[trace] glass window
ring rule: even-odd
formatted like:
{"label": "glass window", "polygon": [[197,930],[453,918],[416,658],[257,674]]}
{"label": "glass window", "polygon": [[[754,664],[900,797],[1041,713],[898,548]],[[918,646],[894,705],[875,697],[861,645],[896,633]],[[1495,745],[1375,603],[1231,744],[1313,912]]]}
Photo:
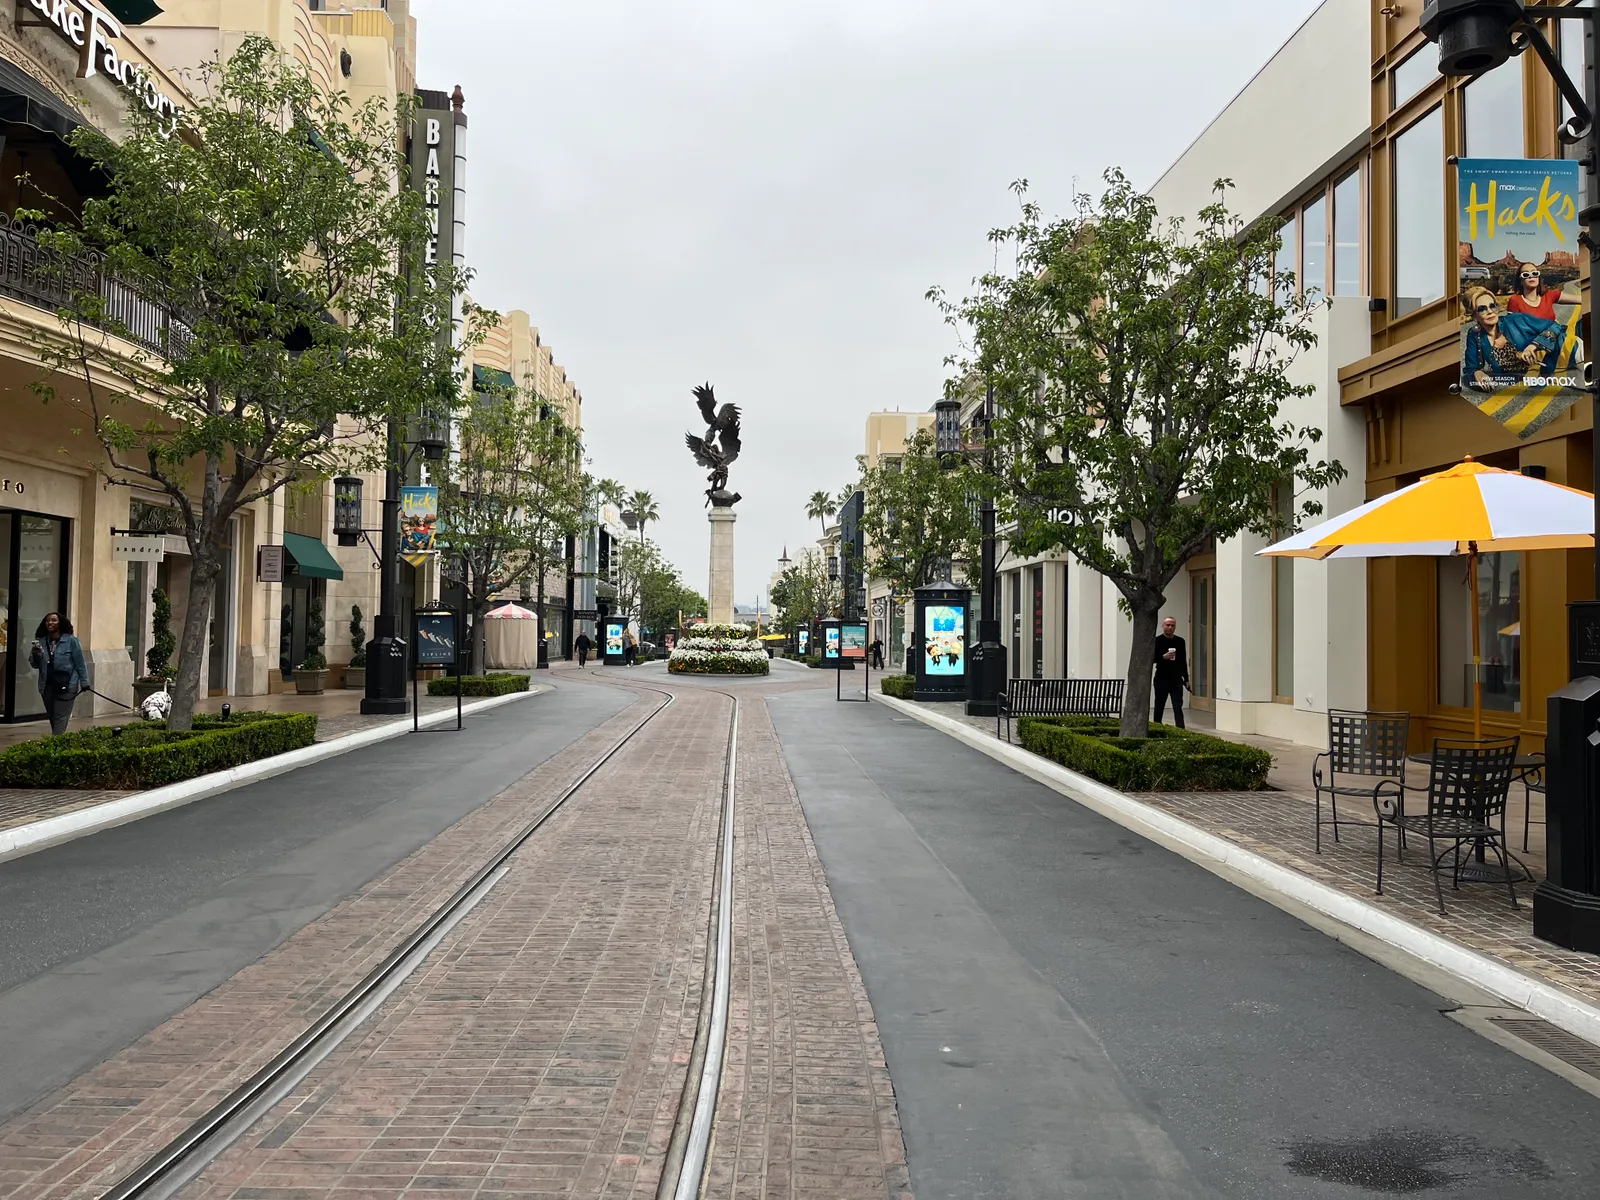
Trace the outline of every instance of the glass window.
{"label": "glass window", "polygon": [[[1274,698],[1292,701],[1294,694],[1294,558],[1273,558],[1273,592]],[[1286,536],[1293,530],[1294,499],[1292,486],[1284,485],[1276,489],[1277,518],[1281,537]]]}
{"label": "glass window", "polygon": [[23,652],[16,665],[14,714],[18,716],[43,714],[45,709],[38,687],[38,673],[26,661],[26,651],[32,644],[36,630],[47,614],[60,609],[64,564],[64,522],[46,517],[20,515],[16,517],[19,545],[17,580],[18,616],[17,641]]}
{"label": "glass window", "polygon": [[[1557,21],[1558,49],[1561,63],[1567,75],[1581,87],[1583,86],[1585,63],[1583,26],[1580,21]],[[1573,144],[1559,143],[1562,157],[1576,159],[1582,157],[1583,143]],[[1562,125],[1574,115],[1570,105],[1563,95],[1559,102],[1560,121]],[[1588,7],[1585,2],[1573,7]]]}
{"label": "glass window", "polygon": [[1362,232],[1364,225],[1364,212],[1362,207],[1360,172],[1357,168],[1335,183],[1333,192],[1334,214],[1333,279],[1333,295],[1362,295]]}
{"label": "glass window", "polygon": [[12,595],[14,583],[11,577],[11,555],[13,516],[0,511],[0,719],[5,715],[9,683],[10,660],[17,650],[17,640],[12,638],[10,622]]}
{"label": "glass window", "polygon": [[[1483,706],[1486,711],[1520,712],[1521,629],[1520,598],[1521,555],[1517,553],[1488,553],[1478,557],[1480,650],[1483,666]],[[1471,597],[1466,560],[1458,556],[1437,561],[1439,704],[1470,709],[1473,699],[1471,636]]]}
{"label": "glass window", "polygon": [[1444,296],[1444,224],[1443,137],[1441,109],[1435,108],[1393,141],[1395,245],[1394,282],[1394,316],[1402,316]]}
{"label": "glass window", "polygon": [[1309,298],[1320,298],[1328,295],[1327,266],[1327,205],[1325,196],[1320,196],[1302,209],[1302,264],[1299,277],[1302,293]]}
{"label": "glass window", "polygon": [[1397,66],[1391,74],[1391,108],[1397,108],[1438,76],[1438,52],[1436,47],[1424,46]]}
{"label": "glass window", "polygon": [[1521,158],[1524,154],[1523,115],[1523,68],[1520,58],[1512,58],[1497,68],[1473,80],[1463,91],[1464,148],[1466,156],[1481,158]]}
{"label": "glass window", "polygon": [[1279,233],[1281,243],[1274,262],[1274,278],[1277,297],[1280,303],[1286,303],[1294,298],[1296,287],[1295,275],[1298,250],[1297,239],[1297,219],[1291,215],[1283,224]]}

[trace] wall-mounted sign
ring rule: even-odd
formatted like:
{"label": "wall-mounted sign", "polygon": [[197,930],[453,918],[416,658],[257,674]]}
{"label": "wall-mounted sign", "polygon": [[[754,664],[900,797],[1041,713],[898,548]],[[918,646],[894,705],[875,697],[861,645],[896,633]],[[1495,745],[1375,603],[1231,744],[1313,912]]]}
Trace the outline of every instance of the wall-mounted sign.
{"label": "wall-mounted sign", "polygon": [[598,619],[598,611],[593,609],[575,609],[572,614],[574,620],[579,621],[594,621]]}
{"label": "wall-mounted sign", "polygon": [[160,536],[128,536],[118,535],[112,537],[112,556],[114,561],[163,562],[165,557],[165,545],[164,538]]}
{"label": "wall-mounted sign", "polygon": [[416,664],[420,667],[434,667],[453,666],[456,660],[456,614],[448,611],[418,611],[416,615]]}
{"label": "wall-mounted sign", "polygon": [[456,171],[458,152],[464,148],[465,116],[454,109],[451,97],[442,91],[418,90],[419,105],[416,111],[411,138],[410,169],[411,187],[421,192],[429,227],[428,241],[424,249],[424,265],[449,264],[456,260],[457,227],[464,222],[464,213],[457,212]]}
{"label": "wall-mounted sign", "polygon": [[1460,386],[1462,395],[1523,440],[1535,434],[1586,394],[1582,366],[1589,359],[1581,338],[1579,271],[1584,252],[1578,243],[1579,164],[1576,160],[1462,159],[1457,162],[1459,297],[1462,309]]}
{"label": "wall-mounted sign", "polygon": [[924,633],[925,673],[929,675],[961,675],[965,670],[965,608],[959,605],[929,605],[924,611]]}
{"label": "wall-mounted sign", "polygon": [[23,495],[25,491],[24,481],[7,478],[0,478],[0,494],[11,494],[19,496]]}
{"label": "wall-mounted sign", "polygon": [[260,583],[283,583],[286,575],[286,562],[287,556],[285,547],[280,545],[267,545],[258,547],[257,556],[257,578]]}
{"label": "wall-mounted sign", "polygon": [[35,25],[48,28],[79,51],[78,78],[89,78],[102,73],[139,101],[159,119],[167,122],[169,130],[176,126],[177,102],[161,90],[154,76],[144,64],[118,53],[117,45],[124,37],[123,27],[115,17],[85,0],[18,0],[18,17],[31,7],[38,15],[36,20],[18,21],[18,25]]}

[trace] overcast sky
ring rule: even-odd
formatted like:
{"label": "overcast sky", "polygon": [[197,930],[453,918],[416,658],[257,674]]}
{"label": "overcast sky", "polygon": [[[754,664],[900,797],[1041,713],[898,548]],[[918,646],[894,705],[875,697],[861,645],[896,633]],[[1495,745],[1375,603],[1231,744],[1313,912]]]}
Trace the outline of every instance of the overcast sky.
{"label": "overcast sky", "polygon": [[1067,209],[1075,180],[1088,189],[1114,163],[1148,187],[1316,6],[1313,0],[685,0],[411,0],[419,25],[419,85],[464,88],[470,120],[468,246],[476,300],[498,309],[525,308],[584,395],[585,439],[594,472],[655,493],[663,517],[649,532],[696,590],[706,590],[708,550],[703,474],[682,444],[685,431],[703,432],[689,389],[706,379],[744,411],[744,448],[730,481],[742,493],[736,537],[738,602],[764,597],[779,551],[812,542],[821,530],[804,516],[805,499],[819,487],[835,493],[854,476],[870,410],[925,410],[939,397],[954,336],[923,296],[934,283],[959,296],[992,259],[985,234],[1016,212],[1007,185],[1024,177],[1048,213]]}

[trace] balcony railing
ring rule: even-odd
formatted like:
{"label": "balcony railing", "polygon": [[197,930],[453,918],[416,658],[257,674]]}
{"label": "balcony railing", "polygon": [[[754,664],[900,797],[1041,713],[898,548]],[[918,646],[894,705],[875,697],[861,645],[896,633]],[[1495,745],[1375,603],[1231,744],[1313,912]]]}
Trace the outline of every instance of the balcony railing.
{"label": "balcony railing", "polygon": [[38,243],[36,226],[0,215],[0,293],[54,313],[72,302],[73,296],[88,292],[102,296],[106,318],[95,325],[164,356],[170,345],[185,345],[190,335],[189,328],[172,316],[171,311],[144,298],[129,284],[104,269],[101,257],[93,253],[67,257]]}

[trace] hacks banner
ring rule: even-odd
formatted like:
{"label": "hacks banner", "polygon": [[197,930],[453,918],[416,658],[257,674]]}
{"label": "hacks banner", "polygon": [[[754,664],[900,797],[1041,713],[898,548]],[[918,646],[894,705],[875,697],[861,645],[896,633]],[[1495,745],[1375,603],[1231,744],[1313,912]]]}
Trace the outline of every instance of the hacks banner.
{"label": "hacks banner", "polygon": [[413,566],[420,566],[436,549],[435,539],[438,511],[438,488],[434,486],[403,486],[401,490],[401,532],[400,557]]}
{"label": "hacks banner", "polygon": [[1551,422],[1583,395],[1582,365],[1588,360],[1580,335],[1578,218],[1579,163],[1567,160],[1465,159],[1458,160],[1458,277],[1461,308],[1461,395],[1524,440]]}

